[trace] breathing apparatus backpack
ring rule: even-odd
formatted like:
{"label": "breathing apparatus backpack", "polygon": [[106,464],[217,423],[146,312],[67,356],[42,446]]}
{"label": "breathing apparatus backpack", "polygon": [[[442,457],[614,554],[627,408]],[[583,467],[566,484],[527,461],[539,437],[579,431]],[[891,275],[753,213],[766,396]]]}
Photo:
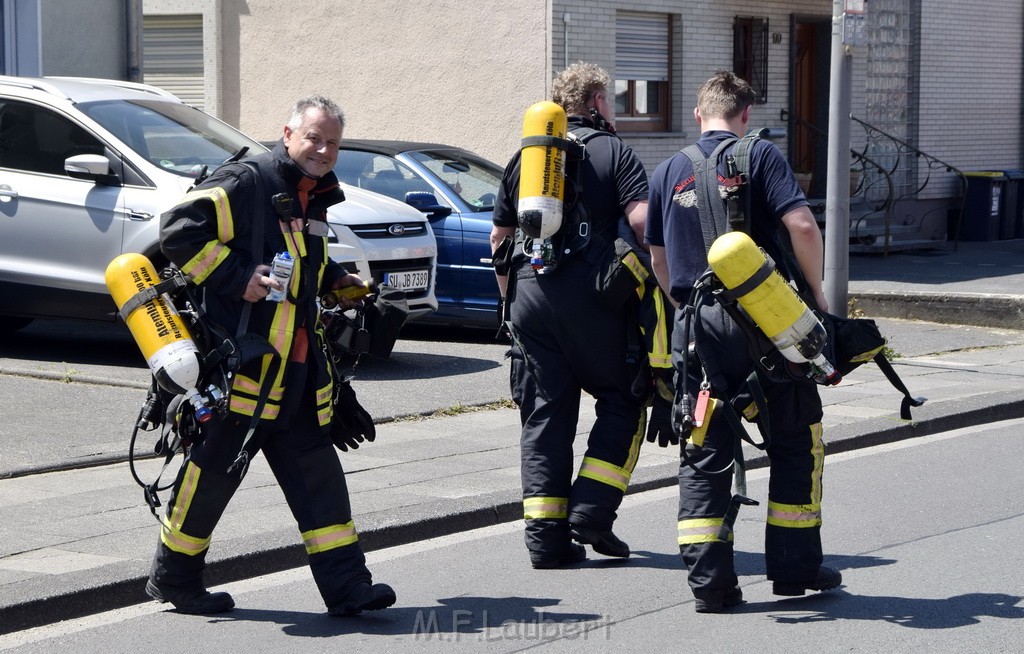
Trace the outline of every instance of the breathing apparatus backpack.
{"label": "breathing apparatus backpack", "polygon": [[579,127],[568,132],[565,112],[559,105],[546,101],[533,104],[524,117],[522,146],[520,156],[519,194],[517,207],[519,224],[514,242],[514,251],[507,253],[510,257],[521,252],[530,259],[531,266],[539,275],[553,272],[563,259],[584,250],[590,244],[590,215],[582,190],[579,168],[586,155],[586,142],[607,132],[587,127]]}
{"label": "breathing apparatus backpack", "polygon": [[[618,222],[616,235],[596,235],[592,229],[592,216],[584,190],[582,168],[588,156],[587,145],[598,137],[617,138],[609,123],[595,110],[591,110],[592,126],[576,126],[569,130],[564,110],[552,102],[541,102],[529,107],[524,118],[522,146],[519,167],[518,227],[515,237],[507,237],[494,252],[493,262],[497,275],[509,275],[515,258],[529,258],[531,267],[538,275],[551,274],[569,257],[581,257],[594,269],[592,291],[610,310],[618,311],[627,304],[627,361],[633,396],[646,405],[653,407],[648,425],[648,440],[666,441],[671,430],[670,415],[673,395],[670,338],[672,325],[671,306],[655,279],[648,252],[644,251],[624,216]],[[515,338],[508,322],[507,307],[499,306],[499,334],[506,331]],[[515,274],[509,277],[509,294],[514,292]]]}
{"label": "breathing apparatus backpack", "polygon": [[[811,309],[816,306],[799,268],[782,246],[777,250],[777,263],[751,240],[750,158],[755,144],[764,136],[764,130],[739,138],[724,139],[708,157],[694,143],[682,151],[693,163],[696,201],[709,268],[696,281],[686,305],[677,314],[676,339],[683,339],[671,418],[673,438],[686,441],[681,450],[682,462],[703,477],[733,473],[734,493],[716,538],[727,542],[741,506],[759,504],[747,497],[743,442],[764,450],[771,441],[767,403],[761,385],[762,377],[776,383],[795,383],[811,379],[820,384],[835,384],[849,371],[872,357],[894,385],[904,394],[903,417],[909,419],[909,407],[921,405],[925,398],[912,398],[881,352],[885,343],[873,321],[840,319]],[[711,420],[724,421],[733,434],[732,457],[718,471],[701,467],[699,458]],[[762,440],[755,442],[743,426],[740,416],[756,424]],[[718,163],[725,156],[726,177],[719,186]],[[690,394],[691,379],[701,378],[695,399]],[[839,339],[854,347],[852,352],[837,346]],[[691,363],[698,365],[701,374],[691,376]],[[746,341],[746,353],[737,342]],[[841,323],[845,333],[834,328]]]}
{"label": "breathing apparatus backpack", "polygon": [[[203,437],[202,424],[217,414],[227,413],[232,378],[247,362],[270,355],[269,368],[254,409],[252,421],[237,458],[227,471],[245,474],[252,454],[247,447],[254,433],[281,361],[278,353],[265,338],[247,331],[251,303],[245,302],[236,334],[229,334],[206,317],[201,290],[173,265],[160,272],[159,279],[151,262],[140,254],[124,254],[114,259],[106,271],[106,282],[119,311],[147,360],[153,374],[151,386],[132,431],[129,449],[129,465],[133,478],[143,489],[145,502],[159,521],[156,510],[161,504],[158,493],[171,487],[174,481],[161,485],[161,477],[177,454],[187,454],[189,447]],[[140,431],[159,430],[153,454],[165,460],[153,483],[145,483],[136,468],[136,442]],[[266,197],[263,181],[256,164],[241,160],[248,148],[243,148],[221,165],[242,165],[251,172],[255,183],[255,198]],[[262,252],[266,204],[256,202],[251,252]],[[204,166],[190,190],[210,176]],[[279,214],[284,209],[275,205]]]}
{"label": "breathing apparatus backpack", "polygon": [[[749,185],[750,155],[756,142],[764,136],[764,129],[741,138],[724,139],[708,157],[694,144],[683,150],[694,166],[696,200],[709,268],[696,282],[687,305],[683,308],[682,333],[688,341],[673,408],[673,427],[678,437],[688,439],[684,452],[701,448],[709,415],[722,414],[737,433],[737,463],[742,463],[739,439],[764,449],[770,440],[766,406],[758,375],[778,384],[809,380],[832,386],[861,364],[873,359],[892,384],[902,393],[901,416],[910,420],[910,406],[921,406],[926,399],[912,396],[882,352],[885,342],[873,320],[844,318],[818,311],[798,265],[783,247],[776,254],[777,262],[750,240],[750,208]],[[720,359],[729,357],[702,342],[707,321],[733,323],[745,337],[751,371],[742,383],[728,382],[722,370],[737,360],[723,363]],[[685,387],[691,361],[700,364],[703,380],[695,404]],[[757,423],[763,442],[754,444],[740,424],[739,415]],[[725,156],[726,176],[720,187],[717,170],[720,157]],[[699,312],[701,316],[691,332],[692,317]],[[724,154],[733,143],[735,147],[730,154]]]}
{"label": "breathing apparatus backpack", "polygon": [[[279,352],[263,337],[248,331],[248,318],[253,304],[245,301],[236,334],[229,334],[205,316],[203,291],[172,265],[158,274],[146,256],[128,253],[115,259],[107,269],[107,284],[123,318],[138,343],[153,373],[151,385],[130,437],[129,465],[133,478],[143,488],[145,501],[158,521],[159,493],[173,487],[174,479],[161,486],[161,478],[177,454],[188,455],[189,448],[203,437],[202,423],[227,412],[234,375],[251,361],[269,356],[269,362],[248,429],[238,455],[227,472],[245,474],[253,452],[250,444],[280,365]],[[318,297],[325,337],[324,346],[334,379],[333,414],[329,437],[342,452],[357,448],[361,442],[375,440],[373,418],[360,406],[350,383],[361,355],[388,358],[409,313],[404,292],[387,286],[373,287],[369,284],[325,292]],[[165,459],[154,481],[148,483],[138,474],[136,444],[140,432],[157,432],[154,455]],[[269,205],[281,219],[290,219],[290,208],[275,195],[255,204],[250,252],[261,253]],[[253,174],[255,198],[268,198],[257,164],[239,159],[246,153],[244,148],[221,165],[243,165]],[[346,309],[341,299],[359,301],[353,309]],[[192,188],[208,177],[204,167]]]}
{"label": "breathing apparatus backpack", "polygon": [[[106,281],[121,315],[146,358],[152,373],[151,385],[132,430],[129,447],[129,465],[133,478],[143,488],[145,501],[155,516],[160,503],[158,492],[169,489],[173,481],[161,486],[161,478],[175,456],[184,452],[202,437],[201,425],[218,413],[226,413],[232,375],[246,362],[258,356],[276,352],[264,341],[231,338],[207,319],[195,287],[175,266],[168,267],[158,274],[148,258],[140,254],[129,253],[115,258],[107,268]],[[157,432],[152,454],[165,460],[153,483],[142,481],[136,466],[136,443],[140,432]]]}

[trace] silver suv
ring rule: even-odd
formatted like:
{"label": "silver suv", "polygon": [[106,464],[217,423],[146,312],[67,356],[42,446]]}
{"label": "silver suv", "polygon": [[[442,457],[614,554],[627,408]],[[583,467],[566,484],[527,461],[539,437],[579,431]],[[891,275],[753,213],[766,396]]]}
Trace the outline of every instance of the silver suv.
{"label": "silver suv", "polygon": [[[18,329],[37,317],[52,317],[115,320],[116,309],[103,281],[107,263],[123,252],[139,252],[148,256],[159,270],[165,263],[158,246],[159,214],[178,202],[204,168],[212,169],[245,147],[248,154],[265,151],[265,147],[229,126],[155,87],[112,80],[69,78],[21,78],[0,76],[0,289],[0,333]],[[407,285],[413,317],[435,310],[436,241],[425,216],[407,205],[376,194],[343,186],[350,200],[330,208],[331,257],[367,278]]]}

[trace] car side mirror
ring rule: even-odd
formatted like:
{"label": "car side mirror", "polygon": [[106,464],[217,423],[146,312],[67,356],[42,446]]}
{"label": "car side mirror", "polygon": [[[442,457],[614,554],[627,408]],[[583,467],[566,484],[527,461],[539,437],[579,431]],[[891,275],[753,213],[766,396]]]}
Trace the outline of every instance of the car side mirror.
{"label": "car side mirror", "polygon": [[70,177],[92,181],[98,184],[111,186],[120,184],[118,177],[110,172],[110,164],[106,156],[94,154],[82,154],[69,157],[64,161],[64,170]]}
{"label": "car side mirror", "polygon": [[428,192],[416,191],[406,193],[405,202],[420,211],[427,214],[429,219],[437,219],[446,217],[452,213],[452,208],[444,205],[440,205],[434,194]]}

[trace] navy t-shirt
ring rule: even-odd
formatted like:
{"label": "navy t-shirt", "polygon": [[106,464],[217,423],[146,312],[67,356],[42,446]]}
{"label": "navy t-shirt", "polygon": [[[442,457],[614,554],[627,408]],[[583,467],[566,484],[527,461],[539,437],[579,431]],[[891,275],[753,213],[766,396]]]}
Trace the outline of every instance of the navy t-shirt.
{"label": "navy t-shirt", "polygon": [[[651,179],[645,240],[648,244],[664,247],[670,276],[670,294],[677,303],[686,304],[695,281],[708,267],[696,199],[695,183],[692,162],[681,152],[658,165]],[[751,229],[753,240],[777,262],[781,261],[782,246],[779,235],[782,216],[794,209],[808,204],[786,160],[775,145],[765,140],[757,140],[750,153]],[[709,156],[721,141],[735,135],[726,131],[710,131],[702,134],[696,145]],[[726,177],[724,153],[719,162],[718,178],[721,183]]]}

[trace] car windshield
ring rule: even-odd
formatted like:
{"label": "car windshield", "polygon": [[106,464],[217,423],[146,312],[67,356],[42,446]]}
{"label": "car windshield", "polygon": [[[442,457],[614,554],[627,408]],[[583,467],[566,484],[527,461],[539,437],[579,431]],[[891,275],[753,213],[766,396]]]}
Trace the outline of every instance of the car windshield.
{"label": "car windshield", "polygon": [[226,124],[188,105],[162,100],[109,100],[83,103],[77,105],[83,112],[116,136],[137,153],[162,169],[187,177],[197,177],[205,166],[211,169],[222,163],[244,147],[249,147],[249,153],[263,152],[265,148]]}
{"label": "car windshield", "polygon": [[408,192],[432,192],[430,185],[403,163],[388,155],[354,150],[341,150],[334,171],[339,180],[345,183],[405,202]]}
{"label": "car windshield", "polygon": [[474,212],[492,211],[503,172],[501,168],[495,164],[469,152],[454,150],[425,151],[409,151],[408,155],[433,173],[452,193],[458,195]]}

